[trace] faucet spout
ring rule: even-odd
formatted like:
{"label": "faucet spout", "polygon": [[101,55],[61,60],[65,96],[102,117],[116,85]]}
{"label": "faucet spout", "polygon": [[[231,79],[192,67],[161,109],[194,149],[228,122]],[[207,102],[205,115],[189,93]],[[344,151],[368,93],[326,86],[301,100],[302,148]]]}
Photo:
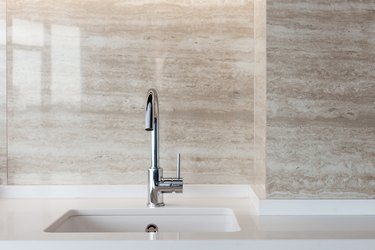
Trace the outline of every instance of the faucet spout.
{"label": "faucet spout", "polygon": [[159,117],[159,112],[158,97],[157,92],[155,89],[151,89],[147,92],[146,101],[146,105],[145,110],[146,114],[145,119],[145,130],[147,131],[151,131],[152,150],[151,163],[150,169],[159,169],[159,151],[158,153],[159,147],[159,123],[158,125]]}

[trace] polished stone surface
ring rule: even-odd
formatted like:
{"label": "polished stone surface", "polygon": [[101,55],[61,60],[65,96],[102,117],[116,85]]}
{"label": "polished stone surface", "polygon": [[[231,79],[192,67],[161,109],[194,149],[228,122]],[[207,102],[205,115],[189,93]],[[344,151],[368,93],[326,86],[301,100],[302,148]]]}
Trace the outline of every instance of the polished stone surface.
{"label": "polished stone surface", "polygon": [[375,198],[375,43],[375,1],[371,0],[362,1],[344,0],[325,1],[321,0],[291,0],[287,1],[267,0],[267,161],[267,198]]}
{"label": "polished stone surface", "polygon": [[160,131],[161,165],[165,171],[165,176],[174,175],[176,153],[182,152],[182,175],[187,183],[248,183],[256,176],[253,164],[253,106],[254,54],[253,1],[116,1],[81,1],[61,0],[55,1],[7,0],[8,38],[7,56],[8,68],[8,152],[8,184],[135,184],[146,183],[146,173],[150,160],[150,134],[144,131],[144,98],[148,88],[156,88],[159,92],[161,126]]}
{"label": "polished stone surface", "polygon": [[6,0],[0,0],[0,185],[6,184],[7,169],[6,166],[6,153],[7,155],[6,148],[6,58],[5,60],[6,49],[5,44],[6,46],[6,24],[5,19],[6,17],[5,12],[6,14],[5,4]]}

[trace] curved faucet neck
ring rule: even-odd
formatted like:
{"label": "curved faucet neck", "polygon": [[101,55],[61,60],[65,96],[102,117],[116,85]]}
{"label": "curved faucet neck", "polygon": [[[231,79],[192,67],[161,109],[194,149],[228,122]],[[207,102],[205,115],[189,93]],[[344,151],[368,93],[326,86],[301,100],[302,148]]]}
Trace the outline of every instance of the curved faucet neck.
{"label": "curved faucet neck", "polygon": [[146,114],[145,121],[145,130],[147,131],[151,131],[152,148],[151,163],[150,169],[159,169],[159,151],[158,153],[159,147],[159,112],[158,95],[156,90],[154,89],[149,89],[147,93],[146,100],[146,105],[145,110]]}

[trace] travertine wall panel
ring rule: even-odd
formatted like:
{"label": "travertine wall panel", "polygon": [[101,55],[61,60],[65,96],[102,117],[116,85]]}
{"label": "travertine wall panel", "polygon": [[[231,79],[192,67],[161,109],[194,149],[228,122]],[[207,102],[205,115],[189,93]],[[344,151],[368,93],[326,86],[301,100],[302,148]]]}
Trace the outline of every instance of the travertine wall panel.
{"label": "travertine wall panel", "polygon": [[0,0],[0,185],[6,184],[7,168],[7,164],[6,157],[7,153],[6,146],[7,145],[6,138],[6,61],[5,56],[6,52],[6,24],[5,20],[6,16],[6,10],[5,6],[6,0]]}
{"label": "travertine wall panel", "polygon": [[267,162],[267,198],[375,198],[375,44],[375,1],[336,0],[332,1],[314,0],[291,0],[285,1],[267,0]]}
{"label": "travertine wall panel", "polygon": [[182,152],[182,174],[187,183],[249,183],[256,174],[253,165],[253,72],[254,58],[253,1],[99,1],[80,1],[60,0],[56,1],[8,0],[8,58],[9,180],[9,184],[145,184],[150,158],[150,134],[144,131],[144,98],[148,88],[156,88],[159,92],[161,125],[160,129],[161,163],[166,175],[174,175],[175,153]]}

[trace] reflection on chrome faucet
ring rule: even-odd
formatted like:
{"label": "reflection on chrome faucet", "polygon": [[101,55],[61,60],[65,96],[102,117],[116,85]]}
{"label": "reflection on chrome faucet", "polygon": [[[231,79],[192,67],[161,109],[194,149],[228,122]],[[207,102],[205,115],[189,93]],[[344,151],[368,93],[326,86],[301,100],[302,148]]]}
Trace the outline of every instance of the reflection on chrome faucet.
{"label": "reflection on chrome faucet", "polygon": [[159,114],[158,97],[156,89],[151,89],[147,91],[146,101],[146,105],[145,110],[146,114],[145,121],[145,131],[151,131],[151,142],[152,146],[151,157],[151,165],[148,171],[148,207],[155,207],[164,206],[163,197],[163,193],[173,193],[171,192],[182,193],[183,191],[183,181],[180,177],[180,154],[177,155],[177,178],[163,178],[163,169],[159,165]]}

